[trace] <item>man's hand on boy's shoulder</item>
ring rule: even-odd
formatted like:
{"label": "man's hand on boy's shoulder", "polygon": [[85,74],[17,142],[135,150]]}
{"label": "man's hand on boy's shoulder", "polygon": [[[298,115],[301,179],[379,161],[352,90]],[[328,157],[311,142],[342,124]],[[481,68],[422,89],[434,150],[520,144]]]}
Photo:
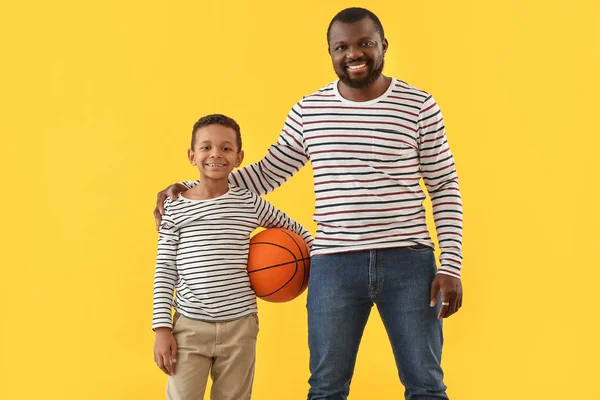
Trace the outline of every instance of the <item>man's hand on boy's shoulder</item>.
{"label": "man's hand on boy's shoulder", "polygon": [[188,189],[181,183],[176,183],[169,186],[157,194],[157,199],[156,206],[154,210],[154,215],[157,231],[159,228],[165,211],[164,208],[164,202],[168,196],[173,200],[175,200],[178,194]]}
{"label": "man's hand on boy's shoulder", "polygon": [[154,346],[154,359],[158,367],[167,375],[173,375],[175,372],[175,365],[177,361],[177,344],[170,328],[166,327],[155,328],[156,336]]}

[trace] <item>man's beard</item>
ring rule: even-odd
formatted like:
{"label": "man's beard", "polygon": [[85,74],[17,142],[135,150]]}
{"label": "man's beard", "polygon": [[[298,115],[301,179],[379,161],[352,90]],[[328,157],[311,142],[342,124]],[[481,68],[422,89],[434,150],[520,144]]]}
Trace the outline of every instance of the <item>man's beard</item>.
{"label": "man's beard", "polygon": [[358,79],[351,79],[346,73],[346,69],[344,66],[344,72],[345,73],[341,74],[336,71],[336,75],[337,75],[341,82],[350,87],[356,89],[363,89],[371,85],[381,76],[384,66],[384,59],[382,58],[380,66],[369,70],[366,77]]}

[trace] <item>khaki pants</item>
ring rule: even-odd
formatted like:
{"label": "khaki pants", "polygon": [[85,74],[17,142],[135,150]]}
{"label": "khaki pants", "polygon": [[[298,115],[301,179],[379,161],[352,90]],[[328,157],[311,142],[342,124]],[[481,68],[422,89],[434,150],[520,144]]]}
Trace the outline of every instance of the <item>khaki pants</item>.
{"label": "khaki pants", "polygon": [[254,375],[256,342],[258,331],[258,317],[254,315],[227,322],[207,322],[195,320],[176,314],[174,321],[173,333],[177,343],[177,361],[174,374],[168,378],[166,393],[169,400],[203,400],[208,376],[210,371],[212,381],[211,400],[250,400]]}

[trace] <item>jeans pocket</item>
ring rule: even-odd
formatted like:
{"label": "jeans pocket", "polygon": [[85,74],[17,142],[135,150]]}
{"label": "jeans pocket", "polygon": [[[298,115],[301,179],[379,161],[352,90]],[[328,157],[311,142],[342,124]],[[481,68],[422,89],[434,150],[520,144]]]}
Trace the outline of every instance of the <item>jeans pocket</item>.
{"label": "jeans pocket", "polygon": [[421,244],[417,244],[417,245],[408,246],[407,249],[413,252],[418,252],[416,253],[432,251],[434,250],[430,247],[426,245]]}

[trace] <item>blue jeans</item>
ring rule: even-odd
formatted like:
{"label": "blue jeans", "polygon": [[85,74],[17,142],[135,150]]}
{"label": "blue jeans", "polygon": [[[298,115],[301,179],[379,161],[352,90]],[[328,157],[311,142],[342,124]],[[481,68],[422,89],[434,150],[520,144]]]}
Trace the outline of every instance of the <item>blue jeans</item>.
{"label": "blue jeans", "polygon": [[319,255],[312,257],[308,289],[308,320],[311,376],[309,380],[310,387],[308,400],[347,400],[359,345],[373,304],[376,304],[390,340],[400,379],[405,387],[405,400],[431,400],[448,399],[443,381],[443,373],[440,365],[443,339],[441,322],[437,318],[439,304],[434,308],[429,307],[431,283],[436,273],[435,258],[432,250],[424,246],[409,247]]}

